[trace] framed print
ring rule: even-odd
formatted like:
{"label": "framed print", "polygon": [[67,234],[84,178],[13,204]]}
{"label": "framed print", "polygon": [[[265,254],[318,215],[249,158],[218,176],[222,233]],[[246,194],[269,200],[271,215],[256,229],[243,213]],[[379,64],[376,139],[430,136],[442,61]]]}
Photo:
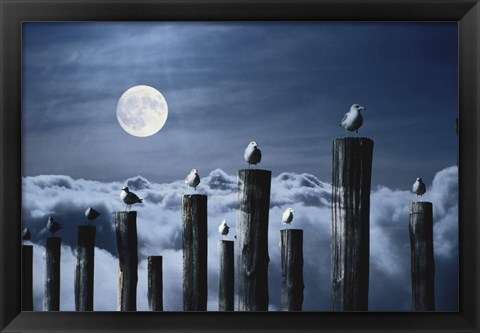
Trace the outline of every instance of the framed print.
{"label": "framed print", "polygon": [[2,0],[1,187],[1,332],[82,331],[93,332],[118,331],[312,331],[479,331],[478,308],[478,163],[480,6],[477,1],[339,1],[143,1],[21,2]]}

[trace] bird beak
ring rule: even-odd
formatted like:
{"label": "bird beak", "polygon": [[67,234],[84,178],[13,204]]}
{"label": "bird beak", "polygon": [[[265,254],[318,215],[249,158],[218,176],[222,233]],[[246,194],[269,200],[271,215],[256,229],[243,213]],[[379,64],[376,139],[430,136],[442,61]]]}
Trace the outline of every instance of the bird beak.
{"label": "bird beak", "polygon": [[366,107],[363,107],[363,106],[359,109],[362,110],[366,110]]}

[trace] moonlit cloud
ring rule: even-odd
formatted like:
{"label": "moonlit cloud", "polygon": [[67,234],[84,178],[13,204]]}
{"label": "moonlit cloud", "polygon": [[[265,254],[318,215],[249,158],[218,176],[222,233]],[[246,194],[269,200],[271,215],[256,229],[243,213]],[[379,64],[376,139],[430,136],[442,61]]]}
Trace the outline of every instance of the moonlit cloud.
{"label": "moonlit cloud", "polygon": [[[118,276],[118,267],[114,226],[114,213],[125,208],[119,197],[120,188],[127,185],[145,201],[142,205],[136,205],[139,246],[139,272],[137,304],[139,310],[147,310],[147,277],[146,258],[150,255],[162,255],[164,259],[164,306],[167,311],[182,310],[182,251],[181,196],[189,191],[182,180],[166,183],[157,183],[140,176],[133,177],[121,182],[102,182],[57,175],[23,177],[23,224],[31,229],[34,248],[34,310],[41,310],[43,287],[43,262],[44,240],[48,236],[45,227],[48,216],[53,214],[65,227],[58,234],[62,237],[61,274],[61,310],[74,310],[74,276],[77,226],[87,223],[83,213],[89,205],[103,213],[96,221],[97,231],[95,258],[95,311],[116,311]],[[280,309],[280,266],[279,231],[282,227],[281,214],[288,207],[294,208],[296,213],[291,227],[304,229],[304,271],[305,289],[304,311],[330,311],[330,281],[331,185],[310,174],[282,173],[272,179],[271,200],[269,222],[269,268],[270,310]],[[408,228],[408,204],[416,198],[409,191],[393,190],[382,186],[373,189],[371,195],[370,244],[370,311],[410,311],[410,260]],[[423,198],[434,203],[434,241],[437,270],[436,278],[437,310],[456,310],[458,250],[457,236],[458,218],[458,175],[456,166],[438,171]],[[225,217],[231,227],[229,240],[235,235],[237,200],[237,179],[217,168],[209,173],[205,170],[197,192],[208,195],[208,310],[217,310],[218,259],[217,254],[218,226]]]}

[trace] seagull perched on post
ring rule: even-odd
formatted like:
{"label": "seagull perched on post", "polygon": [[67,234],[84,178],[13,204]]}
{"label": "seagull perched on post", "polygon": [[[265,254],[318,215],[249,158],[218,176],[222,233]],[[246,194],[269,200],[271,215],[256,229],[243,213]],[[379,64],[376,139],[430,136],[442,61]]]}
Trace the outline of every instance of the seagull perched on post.
{"label": "seagull perched on post", "polygon": [[88,221],[92,221],[96,219],[102,213],[100,213],[93,208],[91,207],[90,207],[85,211],[85,215]]}
{"label": "seagull perched on post", "polygon": [[293,219],[293,215],[294,211],[292,208],[287,208],[282,215],[282,223],[287,225],[287,227],[289,226]]}
{"label": "seagull perched on post", "polygon": [[122,200],[126,205],[125,211],[126,209],[127,211],[127,207],[131,206],[133,204],[138,203],[142,203],[142,199],[141,199],[134,193],[129,191],[128,187],[123,187],[120,194],[120,197]]}
{"label": "seagull perched on post", "polygon": [[63,227],[63,224],[61,224],[54,220],[52,216],[51,215],[48,219],[47,226],[46,225],[47,230],[51,232],[53,235]]}
{"label": "seagull perched on post", "polygon": [[227,236],[229,232],[229,228],[230,228],[227,224],[227,223],[226,219],[223,219],[218,229],[219,233],[224,236]]}
{"label": "seagull perched on post", "polygon": [[250,142],[245,150],[244,154],[244,158],[249,165],[249,168],[252,164],[256,166],[256,164],[260,163],[262,155],[260,150],[258,147],[257,143],[255,141],[251,141],[253,142]]}
{"label": "seagull perched on post", "polygon": [[29,229],[30,228],[24,228],[22,232],[22,240],[30,240],[31,238],[31,233]]}
{"label": "seagull perched on post", "polygon": [[190,173],[187,176],[185,180],[185,184],[189,187],[193,187],[196,192],[196,187],[199,185],[200,181],[200,177],[198,173],[197,169],[192,169]]}
{"label": "seagull perched on post", "polygon": [[366,108],[358,104],[353,104],[350,109],[350,111],[345,114],[341,122],[340,126],[352,132],[355,131],[358,135],[358,129],[362,126],[363,122],[363,118],[360,112],[361,110],[365,110]]}
{"label": "seagull perched on post", "polygon": [[416,194],[417,198],[419,197],[417,196],[422,196],[426,191],[426,187],[424,182],[423,182],[421,178],[417,178],[412,188],[412,192]]}

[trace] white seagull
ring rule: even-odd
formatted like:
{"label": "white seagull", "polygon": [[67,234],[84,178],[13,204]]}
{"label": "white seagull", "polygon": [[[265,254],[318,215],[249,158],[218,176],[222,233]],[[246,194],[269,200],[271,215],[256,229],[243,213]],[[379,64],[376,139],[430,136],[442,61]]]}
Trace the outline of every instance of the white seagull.
{"label": "white seagull", "polygon": [[48,219],[47,226],[46,225],[47,230],[51,232],[53,235],[63,227],[63,224],[61,224],[54,220],[52,216],[51,215]]}
{"label": "white seagull", "polygon": [[426,191],[426,187],[424,182],[423,182],[421,178],[417,178],[412,188],[412,192],[416,194],[417,198],[419,197],[417,196],[422,196]]}
{"label": "white seagull", "polygon": [[102,213],[100,213],[93,208],[94,207],[89,207],[85,212],[85,217],[86,217],[88,221],[92,221],[96,219]]}
{"label": "white seagull", "polygon": [[190,173],[187,176],[185,180],[185,184],[190,187],[193,187],[195,190],[196,192],[196,187],[199,185],[200,181],[200,177],[198,173],[197,169],[192,169]]}
{"label": "white seagull", "polygon": [[349,131],[358,133],[358,129],[362,126],[363,122],[363,118],[360,112],[361,110],[365,110],[366,108],[358,104],[353,104],[350,109],[350,111],[345,114],[341,122],[341,126]]}
{"label": "white seagull", "polygon": [[218,229],[219,233],[224,236],[227,236],[229,232],[229,228],[230,228],[227,224],[227,223],[226,219],[223,219]]}
{"label": "white seagull", "polygon": [[131,206],[133,204],[138,203],[142,203],[142,199],[141,199],[134,193],[129,191],[128,187],[123,187],[120,194],[120,197],[122,200],[126,205],[125,211],[126,209],[127,211],[127,207]]}
{"label": "white seagull", "polygon": [[29,229],[30,228],[25,228],[24,230],[23,228],[22,235],[22,240],[30,240],[31,238],[31,233]]}
{"label": "white seagull", "polygon": [[250,165],[255,165],[259,163],[260,163],[262,155],[260,150],[258,147],[257,143],[255,141],[251,141],[253,142],[250,142],[245,150],[244,154],[244,158],[246,162]]}
{"label": "white seagull", "polygon": [[287,208],[282,215],[282,223],[287,225],[287,227],[289,226],[293,219],[293,214],[295,211],[291,208]]}

